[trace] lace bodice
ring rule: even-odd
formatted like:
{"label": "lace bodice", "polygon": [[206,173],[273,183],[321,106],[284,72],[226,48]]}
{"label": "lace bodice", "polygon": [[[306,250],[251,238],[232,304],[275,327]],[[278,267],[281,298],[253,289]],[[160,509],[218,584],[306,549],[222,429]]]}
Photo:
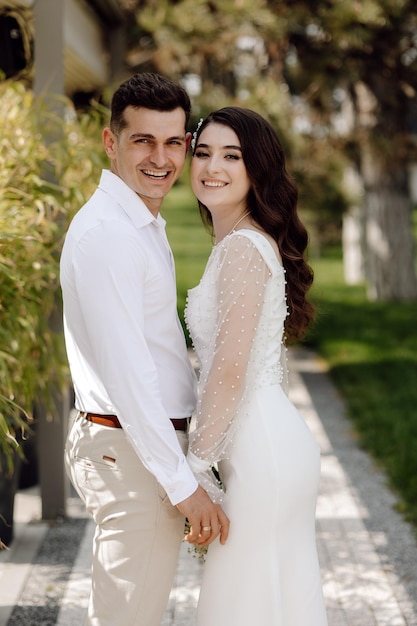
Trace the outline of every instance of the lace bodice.
{"label": "lace bodice", "polygon": [[207,482],[206,470],[226,456],[240,421],[244,416],[248,397],[259,387],[282,383],[286,381],[286,363],[283,342],[284,323],[287,312],[285,296],[285,272],[267,238],[259,232],[243,229],[230,234],[214,247],[199,285],[188,292],[185,317],[200,366],[199,393],[196,417],[196,429],[190,433],[190,448],[188,459],[203,487],[217,500],[221,499]]}

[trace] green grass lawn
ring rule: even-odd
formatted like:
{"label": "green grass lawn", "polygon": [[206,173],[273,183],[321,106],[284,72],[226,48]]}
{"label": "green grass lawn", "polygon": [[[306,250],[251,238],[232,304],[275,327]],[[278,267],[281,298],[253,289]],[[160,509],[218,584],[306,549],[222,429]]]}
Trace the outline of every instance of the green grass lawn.
{"label": "green grass lawn", "polygon": [[346,401],[348,414],[357,428],[361,445],[373,454],[387,471],[390,480],[403,500],[402,508],[410,520],[417,525],[417,303],[371,303],[367,301],[364,287],[353,287],[344,285],[342,264],[340,252],[312,262],[315,273],[315,283],[311,296],[318,307],[318,320],[307,341],[329,362],[331,375]]}
{"label": "green grass lawn", "polygon": [[[348,414],[357,429],[359,443],[370,452],[386,470],[391,483],[401,497],[401,509],[417,526],[417,303],[371,303],[367,301],[364,287],[353,287],[344,285],[341,252],[337,250],[328,252],[321,258],[311,262],[316,276],[311,296],[318,308],[318,321],[306,341],[325,358],[330,367],[330,374],[345,400]],[[211,249],[211,240],[200,220],[197,204],[188,188],[179,184],[170,193],[164,204],[162,213],[168,222],[167,230],[176,261],[178,290],[178,309],[182,318],[187,289],[198,283]]]}

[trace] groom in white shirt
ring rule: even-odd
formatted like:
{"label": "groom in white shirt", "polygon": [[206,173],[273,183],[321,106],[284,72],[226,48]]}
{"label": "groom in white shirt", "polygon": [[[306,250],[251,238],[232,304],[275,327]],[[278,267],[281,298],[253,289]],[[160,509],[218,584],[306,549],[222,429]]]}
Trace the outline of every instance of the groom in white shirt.
{"label": "groom in white shirt", "polygon": [[186,131],[191,105],[187,94],[183,88],[158,74],[137,74],[120,86],[112,98],[110,127],[103,130],[103,143],[112,168],[103,172],[97,190],[74,218],[67,233],[61,259],[61,283],[63,296],[65,337],[78,414],[68,436],[65,459],[70,478],[97,525],[93,546],[92,585],[87,622],[92,626],[160,626],[175,572],[186,516],[191,524],[190,543],[207,544],[219,536],[222,543],[226,541],[229,522],[219,505],[214,505],[196,480],[185,458],[189,419],[195,407],[196,382],[177,315],[175,273],[171,250],[165,234],[165,222],[159,213],[161,202],[182,171],[191,136]]}

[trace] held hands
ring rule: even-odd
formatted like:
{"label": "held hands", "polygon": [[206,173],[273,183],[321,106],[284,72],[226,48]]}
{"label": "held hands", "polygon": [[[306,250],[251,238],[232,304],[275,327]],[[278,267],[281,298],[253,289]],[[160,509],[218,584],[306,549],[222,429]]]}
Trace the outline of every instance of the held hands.
{"label": "held hands", "polygon": [[202,487],[198,486],[197,490],[191,496],[176,505],[178,509],[188,520],[190,525],[190,531],[186,536],[184,540],[190,543],[202,546],[211,544],[220,534],[220,543],[225,545],[228,535],[230,522],[220,505],[213,503]]}

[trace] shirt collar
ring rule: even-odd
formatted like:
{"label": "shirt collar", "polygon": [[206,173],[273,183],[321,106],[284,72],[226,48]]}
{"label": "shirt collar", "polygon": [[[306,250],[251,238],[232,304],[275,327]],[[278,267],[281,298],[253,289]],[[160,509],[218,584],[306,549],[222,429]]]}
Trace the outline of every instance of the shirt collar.
{"label": "shirt collar", "polygon": [[118,176],[109,170],[103,169],[98,187],[111,196],[123,209],[138,229],[146,226],[151,223],[155,223],[160,226],[165,227],[166,222],[160,214],[155,218],[141,198]]}

